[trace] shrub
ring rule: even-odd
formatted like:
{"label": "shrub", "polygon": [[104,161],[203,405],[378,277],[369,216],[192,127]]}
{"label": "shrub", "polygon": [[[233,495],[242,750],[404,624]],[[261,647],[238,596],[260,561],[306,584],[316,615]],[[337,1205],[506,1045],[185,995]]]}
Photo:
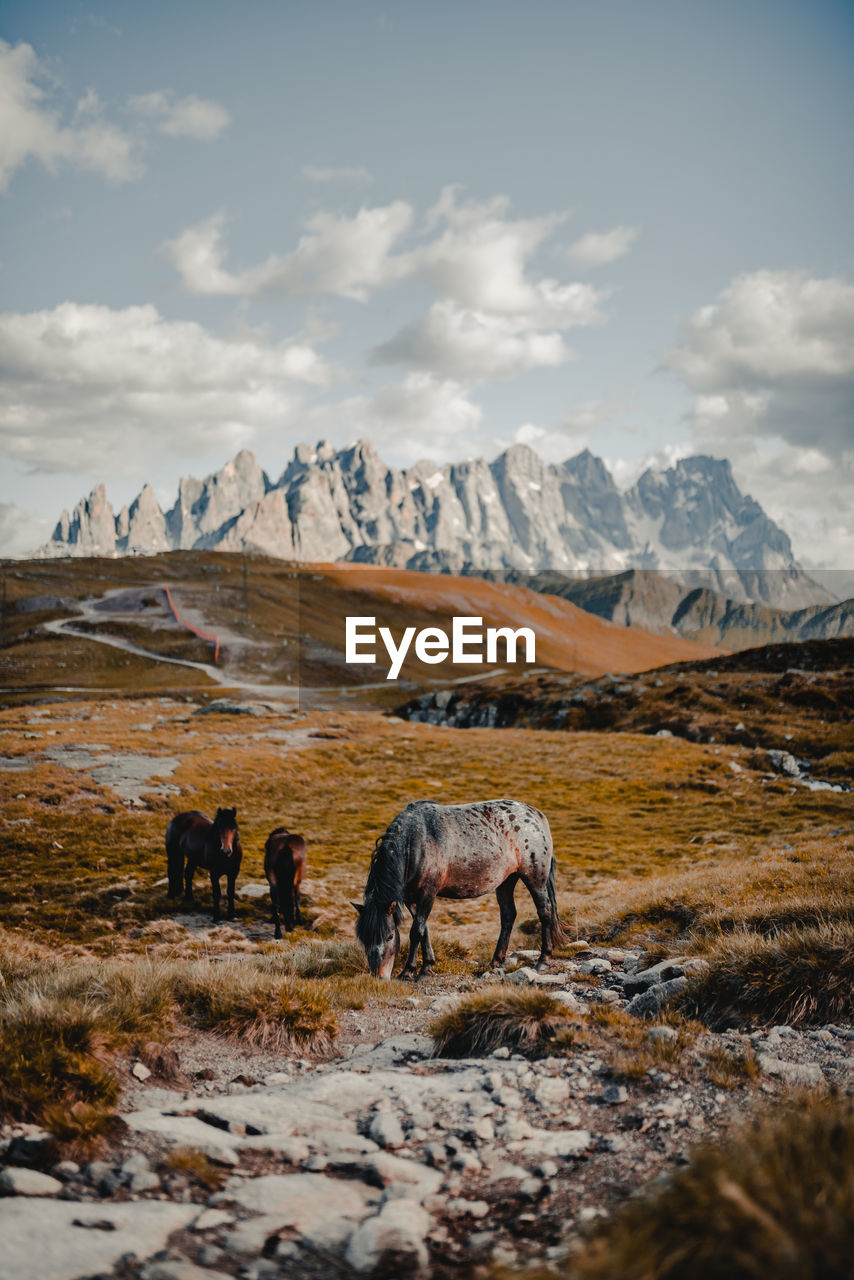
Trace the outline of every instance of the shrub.
{"label": "shrub", "polygon": [[521,1052],[531,1054],[544,1050],[559,1030],[568,1026],[570,1014],[553,996],[538,990],[523,990],[504,987],[496,991],[484,992],[465,999],[455,1008],[437,1018],[428,1028],[435,1041],[434,1056],[461,1057],[485,1056],[502,1046]]}
{"label": "shrub", "polygon": [[751,1019],[764,1024],[805,1025],[851,1019],[854,1014],[854,924],[838,922],[805,929],[792,929],[767,937],[744,932],[724,939],[708,955],[710,971],[692,985],[682,998],[682,1007],[714,1029],[723,1029]]}
{"label": "shrub", "polygon": [[61,1140],[96,1136],[104,1131],[119,1093],[119,1084],[109,1065],[108,1039],[97,1010],[72,998],[50,998],[32,991],[24,999],[8,1000],[0,1012],[0,1079],[2,1083],[2,1114],[5,1118],[43,1124]]}
{"label": "shrub", "polygon": [[285,1050],[296,1044],[310,1052],[325,1052],[332,1046],[337,1028],[334,1016],[322,991],[301,985],[260,972],[253,964],[237,961],[219,963],[199,962],[189,965],[175,975],[174,991],[180,1010],[197,1027],[242,1039],[253,1047],[271,1050]]}
{"label": "shrub", "polygon": [[696,1280],[849,1280],[854,1252],[854,1111],[849,1101],[796,1099],[791,1107],[755,1119],[729,1143],[697,1149],[686,1167],[675,1171],[665,1184],[626,1204],[572,1261],[571,1280],[680,1280],[687,1275]]}

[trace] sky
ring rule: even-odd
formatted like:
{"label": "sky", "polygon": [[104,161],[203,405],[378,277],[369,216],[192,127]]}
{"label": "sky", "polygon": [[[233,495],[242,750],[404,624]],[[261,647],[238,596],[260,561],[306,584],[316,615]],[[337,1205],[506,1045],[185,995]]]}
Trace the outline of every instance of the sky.
{"label": "sky", "polygon": [[102,481],[116,510],[150,481],[163,505],[173,502],[180,476],[209,474],[245,446],[276,479],[299,442],[370,440],[388,464],[491,456],[520,441],[554,462],[590,447],[625,486],[643,470],[696,452],[730,458],[737,481],[786,529],[804,566],[854,570],[854,12],[851,1],[578,0],[272,3],[183,0],[174,4],[3,2],[0,21],[0,554],[21,554],[47,539],[59,515]]}

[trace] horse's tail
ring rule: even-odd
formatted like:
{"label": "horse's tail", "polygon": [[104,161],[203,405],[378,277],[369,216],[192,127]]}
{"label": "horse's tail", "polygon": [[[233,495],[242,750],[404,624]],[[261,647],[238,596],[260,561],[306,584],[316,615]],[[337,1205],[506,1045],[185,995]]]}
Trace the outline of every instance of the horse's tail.
{"label": "horse's tail", "polygon": [[170,822],[166,835],[167,866],[168,882],[168,898],[180,897],[182,891],[184,860],[183,849],[173,830],[174,823]]}
{"label": "horse's tail", "polygon": [[547,884],[547,891],[549,903],[551,910],[551,919],[550,930],[552,946],[559,946],[565,943],[567,939],[566,930],[559,916],[556,897],[555,884],[556,861],[553,853],[550,868]]}

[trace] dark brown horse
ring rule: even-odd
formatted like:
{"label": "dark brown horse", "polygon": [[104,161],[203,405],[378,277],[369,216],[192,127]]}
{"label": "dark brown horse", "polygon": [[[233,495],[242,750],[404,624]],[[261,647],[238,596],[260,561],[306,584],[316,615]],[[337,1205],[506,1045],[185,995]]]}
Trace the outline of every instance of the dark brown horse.
{"label": "dark brown horse", "polygon": [[281,939],[280,906],[286,931],[292,931],[296,923],[304,923],[299,906],[300,886],[306,870],[306,843],[301,835],[289,832],[284,826],[279,826],[271,833],[265,844],[264,870],[269,883],[276,939]]}
{"label": "dark brown horse", "polygon": [[431,801],[417,801],[398,814],[376,843],[366,886],[364,906],[354,905],[359,915],[355,932],[365,949],[372,975],[390,979],[399,948],[402,906],[406,906],[413,917],[408,956],[400,979],[412,978],[419,944],[423,960],[418,978],[432,971],[435,961],[426,923],[436,898],[468,899],[495,890],[502,924],[491,964],[496,967],[504,962],[515,916],[514,891],[519,879],[531,893],[541,925],[542,943],[537,968],[541,969],[564,936],[555,898],[555,860],[548,820],[539,810],[519,801],[501,799],[448,807]]}
{"label": "dark brown horse", "polygon": [[183,881],[184,888],[183,905],[193,904],[193,877],[197,866],[207,870],[210,876],[213,904],[213,921],[220,920],[220,879],[224,874],[227,878],[228,919],[232,921],[236,916],[234,901],[235,884],[242,858],[242,850],[236,819],[236,809],[219,808],[213,822],[199,811],[189,811],[176,815],[169,824],[166,834],[166,844],[169,886],[168,895],[171,899],[180,895]]}

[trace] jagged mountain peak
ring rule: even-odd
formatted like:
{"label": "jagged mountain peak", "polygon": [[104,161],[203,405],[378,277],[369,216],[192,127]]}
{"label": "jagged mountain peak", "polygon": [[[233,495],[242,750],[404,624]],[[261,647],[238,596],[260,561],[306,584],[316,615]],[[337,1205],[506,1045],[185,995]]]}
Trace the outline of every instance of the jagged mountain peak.
{"label": "jagged mountain peak", "polygon": [[248,448],[204,479],[182,478],[174,506],[164,514],[150,485],[115,518],[102,484],[60,520],[42,555],[105,554],[200,547],[228,550],[254,549],[285,558],[391,563],[424,569],[512,569],[599,573],[637,568],[674,570],[685,580],[708,581],[739,599],[763,594],[763,572],[780,569],[788,607],[832,599],[797,567],[787,535],[738,487],[728,461],[699,455],[660,471],[647,470],[629,490],[621,494],[603,461],[587,449],[557,465],[547,464],[528,444],[513,444],[491,462],[479,458],[441,465],[426,459],[403,471],[386,466],[369,440],[359,439],[337,451],[328,441],[297,445],[279,480],[272,482]]}

